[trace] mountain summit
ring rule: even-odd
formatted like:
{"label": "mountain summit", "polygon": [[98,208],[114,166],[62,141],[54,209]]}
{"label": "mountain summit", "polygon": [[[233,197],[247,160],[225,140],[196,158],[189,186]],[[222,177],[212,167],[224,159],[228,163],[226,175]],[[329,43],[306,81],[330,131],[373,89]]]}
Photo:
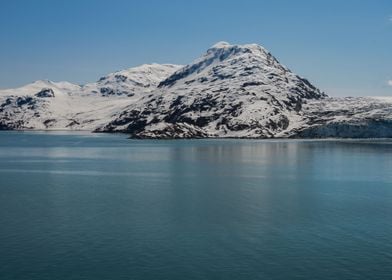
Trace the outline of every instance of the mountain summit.
{"label": "mountain summit", "polygon": [[99,130],[106,131],[122,131],[130,133],[136,137],[161,137],[167,133],[167,137],[205,137],[270,137],[289,128],[291,115],[298,115],[304,100],[325,98],[324,94],[306,80],[293,73],[287,68],[279,63],[277,59],[264,48],[255,44],[241,45],[231,45],[225,42],[219,42],[208,49],[206,53],[192,63],[181,68],[159,83],[157,90],[153,91],[151,95],[143,97],[139,102],[132,104],[125,110],[112,122]]}

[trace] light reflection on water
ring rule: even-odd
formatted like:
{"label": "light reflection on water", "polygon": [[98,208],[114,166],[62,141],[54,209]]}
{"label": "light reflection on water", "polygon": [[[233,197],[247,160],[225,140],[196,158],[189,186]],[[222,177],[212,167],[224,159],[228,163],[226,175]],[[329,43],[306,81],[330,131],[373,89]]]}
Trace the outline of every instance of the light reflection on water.
{"label": "light reflection on water", "polygon": [[34,133],[0,132],[0,274],[7,279],[358,279],[388,279],[392,272],[390,265],[392,261],[392,145],[388,140],[374,141],[335,140],[321,141],[196,140],[176,141],[141,141],[127,140],[124,136],[80,133]]}

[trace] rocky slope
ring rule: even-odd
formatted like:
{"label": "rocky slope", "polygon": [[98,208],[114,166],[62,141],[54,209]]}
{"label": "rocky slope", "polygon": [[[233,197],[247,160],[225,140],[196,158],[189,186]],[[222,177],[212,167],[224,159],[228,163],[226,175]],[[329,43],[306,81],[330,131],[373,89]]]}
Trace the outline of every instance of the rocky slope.
{"label": "rocky slope", "polygon": [[155,89],[161,81],[171,75],[175,71],[177,70],[182,66],[169,64],[147,64],[112,73],[99,79],[97,82],[84,85],[83,92],[99,94],[103,96],[113,96],[115,95],[120,96],[122,95],[130,97],[140,97],[141,94],[145,94]]}
{"label": "rocky slope", "polygon": [[261,138],[283,137],[289,138],[358,137],[392,137],[392,98],[363,97],[359,98],[330,98],[305,79],[293,73],[264,48],[255,44],[243,45],[231,45],[221,41],[207,50],[205,54],[187,66],[150,64],[116,72],[103,77],[96,82],[80,86],[65,82],[38,81],[17,89],[0,90],[0,129],[54,129],[87,130],[99,132],[125,132],[136,138],[195,138],[218,137]]}
{"label": "rocky slope", "polygon": [[304,100],[322,99],[326,96],[305,79],[300,77],[278,62],[275,57],[262,47],[254,44],[238,46],[222,42],[210,48],[203,56],[192,63],[180,69],[161,82],[156,90],[152,91],[150,95],[143,96],[139,101],[130,105],[112,121],[97,131],[118,131],[130,133],[134,137],[148,138],[199,137],[273,137],[279,133],[296,127]]}
{"label": "rocky slope", "polygon": [[52,129],[65,130],[69,129],[78,130],[93,130],[105,124],[115,117],[117,113],[130,104],[137,101],[142,95],[147,94],[158,85],[161,80],[168,76],[180,67],[176,65],[166,65],[153,64],[145,65],[113,73],[101,78],[98,82],[80,86],[65,82],[38,81],[20,88],[7,90],[0,90],[0,129]]}
{"label": "rocky slope", "polygon": [[362,97],[348,98],[329,98],[321,100],[309,102],[303,106],[302,113],[304,115],[297,128],[286,132],[282,137],[307,138],[392,138],[392,97]]}

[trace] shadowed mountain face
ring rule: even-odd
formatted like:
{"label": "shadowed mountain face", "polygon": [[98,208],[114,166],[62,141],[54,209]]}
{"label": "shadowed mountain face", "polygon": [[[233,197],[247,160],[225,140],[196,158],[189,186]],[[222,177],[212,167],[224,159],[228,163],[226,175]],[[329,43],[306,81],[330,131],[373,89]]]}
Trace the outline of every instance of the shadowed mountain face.
{"label": "shadowed mountain face", "polygon": [[265,138],[280,137],[392,137],[392,98],[329,98],[307,80],[295,74],[278,62],[276,58],[264,48],[254,44],[236,45],[220,42],[208,49],[206,53],[189,65],[183,66],[167,64],[162,65],[156,64],[144,65],[113,73],[101,78],[97,82],[80,86],[65,82],[38,81],[21,88],[0,91],[0,129],[74,129],[102,132],[125,132],[136,138],[193,138],[216,137]]}
{"label": "shadowed mountain face", "polygon": [[298,128],[288,132],[289,137],[305,138],[392,138],[392,98],[388,97],[361,97],[353,98],[348,97],[346,98],[329,98],[306,103],[303,107],[303,117],[301,124]]}

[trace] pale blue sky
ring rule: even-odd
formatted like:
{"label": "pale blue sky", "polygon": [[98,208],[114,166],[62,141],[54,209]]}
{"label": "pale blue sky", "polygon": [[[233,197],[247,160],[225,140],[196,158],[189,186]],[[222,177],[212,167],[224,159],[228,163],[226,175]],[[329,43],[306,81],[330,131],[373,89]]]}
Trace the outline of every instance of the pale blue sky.
{"label": "pale blue sky", "polygon": [[79,83],[94,81],[107,73],[145,63],[172,63],[185,64],[191,62],[217,41],[226,41],[237,44],[258,43],[270,50],[281,62],[331,95],[392,95],[392,87],[387,82],[392,79],[392,0],[350,0],[306,1],[276,0],[272,1],[252,0],[233,1],[229,0],[181,0],[143,0],[138,1],[112,0],[69,0],[65,1],[45,0],[0,0],[0,88],[16,87],[38,79],[63,80]]}

